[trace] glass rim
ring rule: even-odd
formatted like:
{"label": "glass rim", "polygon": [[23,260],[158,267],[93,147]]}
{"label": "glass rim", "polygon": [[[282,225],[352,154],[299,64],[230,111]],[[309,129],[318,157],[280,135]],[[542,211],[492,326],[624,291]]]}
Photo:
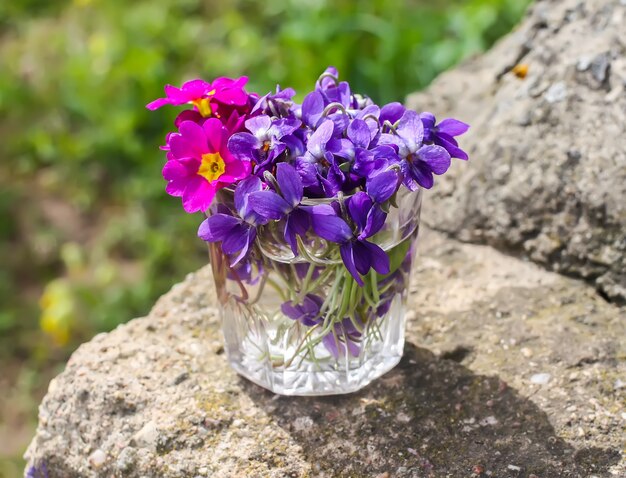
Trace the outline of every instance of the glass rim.
{"label": "glass rim", "polygon": [[[336,195],[329,198],[325,197],[321,198],[311,198],[304,196],[301,201],[301,205],[308,206],[313,206],[323,204],[330,204],[335,201],[339,201],[339,197]],[[409,193],[417,193],[421,194],[423,188],[419,184],[416,190],[412,191],[402,184],[398,189],[398,193],[403,190]],[[220,189],[220,191],[225,191],[234,196],[235,189],[229,186]],[[343,199],[348,199],[353,196],[357,193],[363,190],[359,190],[353,192],[349,194],[344,194]]]}

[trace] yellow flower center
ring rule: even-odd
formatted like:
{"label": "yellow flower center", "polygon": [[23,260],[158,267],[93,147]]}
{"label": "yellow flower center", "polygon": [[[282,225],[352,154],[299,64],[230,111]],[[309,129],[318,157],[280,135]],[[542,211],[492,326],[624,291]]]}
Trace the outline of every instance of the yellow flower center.
{"label": "yellow flower center", "polygon": [[212,113],[212,112],[208,98],[204,98],[196,100],[192,102],[197,108],[200,113],[203,117],[210,117]]}
{"label": "yellow flower center", "polygon": [[202,155],[202,161],[198,170],[197,174],[212,182],[220,178],[225,171],[225,163],[219,153],[207,153]]}
{"label": "yellow flower center", "polygon": [[215,90],[211,90],[207,95],[209,97],[199,99],[192,101],[193,105],[197,108],[200,114],[204,117],[210,117],[212,114],[212,110],[210,105],[210,101],[211,97],[215,94]]}

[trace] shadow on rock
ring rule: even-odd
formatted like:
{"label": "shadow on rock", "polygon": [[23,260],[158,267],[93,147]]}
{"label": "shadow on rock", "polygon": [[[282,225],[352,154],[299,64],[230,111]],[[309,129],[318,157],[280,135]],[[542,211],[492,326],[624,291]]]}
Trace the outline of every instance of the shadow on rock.
{"label": "shadow on rock", "polygon": [[478,375],[453,360],[439,358],[427,350],[407,343],[403,360],[395,369],[362,391],[350,395],[327,397],[278,397],[247,381],[243,386],[246,393],[301,445],[305,454],[319,476],[388,476],[392,477],[469,476],[527,477],[532,474],[542,478],[602,475],[619,460],[619,451],[594,448],[577,449],[557,436],[545,413],[529,400],[495,376]]}

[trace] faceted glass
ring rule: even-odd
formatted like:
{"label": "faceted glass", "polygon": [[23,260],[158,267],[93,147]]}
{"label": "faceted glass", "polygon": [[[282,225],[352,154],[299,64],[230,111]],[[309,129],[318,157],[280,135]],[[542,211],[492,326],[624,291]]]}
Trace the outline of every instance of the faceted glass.
{"label": "faceted glass", "polygon": [[[381,275],[372,270],[363,278],[364,286],[360,287],[346,269],[341,260],[338,245],[322,240],[311,231],[299,243],[300,254],[296,257],[283,237],[284,223],[275,222],[259,227],[257,240],[246,260],[231,268],[218,243],[209,245],[210,256],[221,312],[226,354],[232,367],[246,378],[276,393],[286,395],[327,395],[354,392],[390,370],[398,363],[403,353],[407,296],[418,231],[422,189],[413,192],[401,187],[395,200],[398,207],[391,207],[385,224],[379,233],[369,239],[386,251],[390,259],[390,274]],[[223,190],[218,202],[232,207],[232,194]],[[333,200],[304,200],[303,205],[312,205]]]}

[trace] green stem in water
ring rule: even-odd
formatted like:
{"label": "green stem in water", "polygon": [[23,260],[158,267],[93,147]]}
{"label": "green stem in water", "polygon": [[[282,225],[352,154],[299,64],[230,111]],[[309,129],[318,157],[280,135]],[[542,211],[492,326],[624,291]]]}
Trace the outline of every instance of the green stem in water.
{"label": "green stem in water", "polygon": [[[303,300],[305,295],[309,292],[309,283],[316,267],[314,264],[310,263],[305,277],[303,281],[301,286],[300,291],[297,296],[297,301],[299,304]],[[311,289],[314,290],[316,289]]]}
{"label": "green stem in water", "polygon": [[373,270],[371,270],[370,273],[370,282],[373,301],[377,304],[380,302],[380,297],[378,289],[377,273]]}
{"label": "green stem in water", "polygon": [[265,280],[280,296],[283,301],[283,302],[287,302],[289,300],[287,296],[286,296],[282,287],[275,281],[269,277]]}
{"label": "green stem in water", "polygon": [[339,311],[336,317],[338,322],[341,321],[347,312],[350,304],[350,297],[354,281],[350,276],[350,281],[346,277],[345,284],[341,298],[340,306]]}

